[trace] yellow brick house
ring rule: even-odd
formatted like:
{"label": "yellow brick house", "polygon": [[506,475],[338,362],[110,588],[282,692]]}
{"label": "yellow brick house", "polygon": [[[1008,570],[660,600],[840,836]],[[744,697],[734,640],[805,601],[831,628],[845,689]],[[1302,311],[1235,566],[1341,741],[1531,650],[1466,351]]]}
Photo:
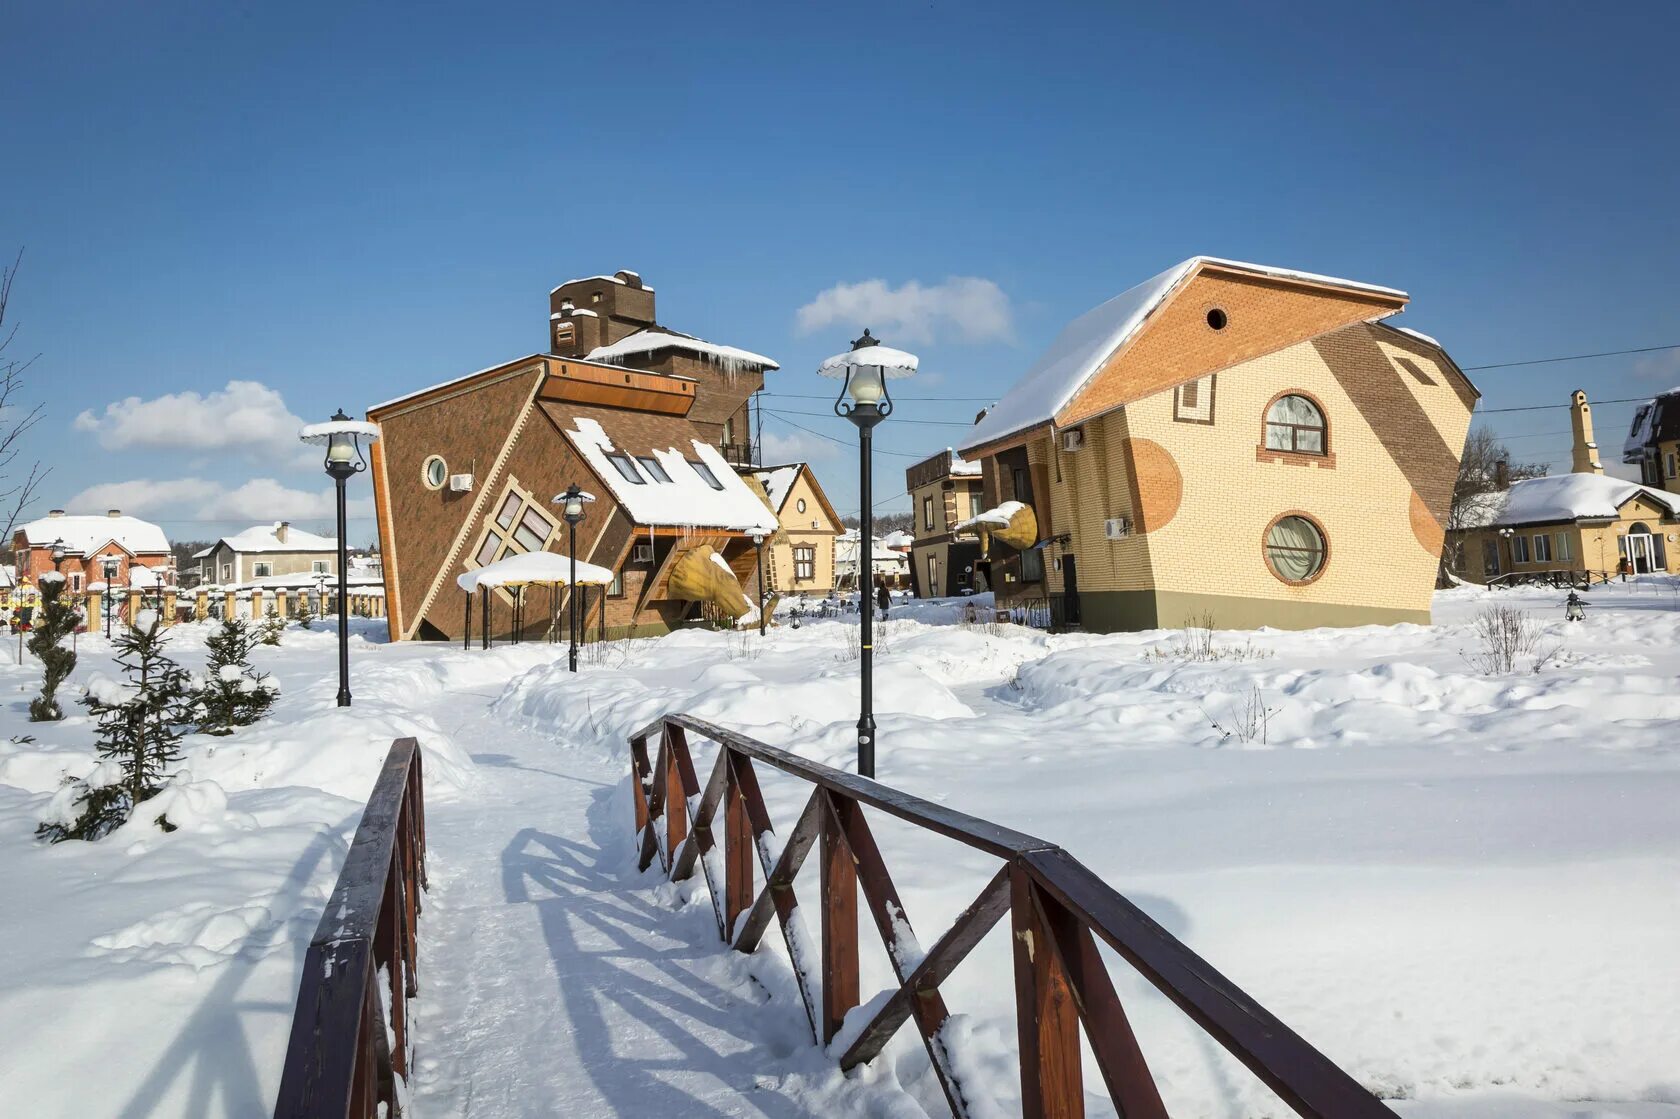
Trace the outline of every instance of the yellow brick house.
{"label": "yellow brick house", "polygon": [[[1477,390],[1434,339],[1381,322],[1404,309],[1410,297],[1396,289],[1259,265],[1195,256],[1108,301],[1072,322],[1018,383],[983,417],[956,450],[981,464],[987,513],[962,528],[984,531],[982,568],[1001,605],[1053,600],[1057,619],[1099,632],[1179,625],[1210,614],[1219,628],[1428,622],[1447,512]],[[999,505],[1012,523],[1009,544],[995,532]]]}
{"label": "yellow brick house", "polygon": [[765,591],[785,596],[795,594],[828,594],[835,586],[835,541],[843,530],[840,519],[807,463],[802,462],[755,469],[742,468],[742,473],[751,473],[764,491],[767,500],[782,530],[765,543]]}

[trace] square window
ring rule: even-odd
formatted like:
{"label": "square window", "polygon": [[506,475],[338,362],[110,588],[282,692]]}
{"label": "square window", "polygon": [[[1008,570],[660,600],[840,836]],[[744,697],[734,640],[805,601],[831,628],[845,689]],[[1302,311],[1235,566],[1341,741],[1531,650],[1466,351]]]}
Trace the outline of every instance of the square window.
{"label": "square window", "polygon": [[329,563],[325,560],[313,560],[311,563],[311,574],[324,574],[329,573]]}
{"label": "square window", "polygon": [[253,568],[254,577],[259,578],[270,577],[273,573],[273,566],[271,562],[266,562],[260,561],[254,563]]}
{"label": "square window", "polygon": [[483,543],[475,556],[475,562],[480,566],[486,566],[493,561],[502,541],[495,533],[491,532],[487,534]]}
{"label": "square window", "polygon": [[1214,395],[1216,375],[1210,375],[1178,386],[1174,392],[1174,421],[1210,425],[1214,422]]}
{"label": "square window", "polygon": [[537,508],[533,506],[528,508],[521,520],[521,527],[544,541],[551,535],[555,527],[554,523]]}
{"label": "square window", "polygon": [[504,501],[495,519],[497,526],[505,530],[510,528],[517,514],[521,504],[521,500],[517,494],[510,494]]}
{"label": "square window", "polygon": [[541,536],[531,530],[526,524],[522,523],[515,531],[513,537],[513,542],[520,549],[527,552],[541,551],[546,540],[546,536]]}

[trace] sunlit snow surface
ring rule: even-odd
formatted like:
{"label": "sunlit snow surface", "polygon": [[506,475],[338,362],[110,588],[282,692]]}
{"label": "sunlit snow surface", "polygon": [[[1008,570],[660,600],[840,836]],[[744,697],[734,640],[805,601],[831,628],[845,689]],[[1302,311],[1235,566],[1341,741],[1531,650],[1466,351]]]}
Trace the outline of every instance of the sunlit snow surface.
{"label": "sunlit snow surface", "polygon": [[[1680,592],[1665,580],[1592,591],[1586,623],[1565,625],[1561,593],[1460,590],[1437,597],[1437,626],[1215,635],[1246,658],[1189,664],[1168,654],[1178,635],[1048,636],[1022,628],[960,625],[960,603],[897,605],[877,644],[878,772],[883,781],[1062,844],[1407,1117],[1680,1117],[1680,746]],[[272,1108],[302,956],[391,737],[415,733],[426,752],[431,891],[425,900],[413,1094],[415,1115],[943,1115],[943,1103],[911,1026],[861,1075],[846,1079],[811,1044],[784,942],[774,926],[753,958],[719,945],[701,876],[677,887],[635,873],[624,734],[667,710],[687,710],[831,764],[849,766],[855,738],[856,662],[847,658],[855,615],[743,635],[694,632],[586,651],[579,675],[565,672],[564,646],[382,645],[376,623],[357,623],[353,709],[335,709],[334,636],[319,626],[255,657],[283,686],[273,719],[225,739],[189,738],[176,834],[131,827],[97,845],[36,846],[31,833],[63,775],[91,767],[91,723],[27,724],[37,668],[0,666],[0,944],[0,1112],[35,1115],[264,1115]],[[1170,1110],[1178,1115],[1285,1115],[1289,1112],[1116,959],[1111,969]],[[945,983],[946,1045],[988,1115],[1019,1113],[1008,945],[999,930]],[[869,813],[916,940],[930,946],[997,868],[995,861]],[[1546,625],[1547,666],[1502,678],[1476,673],[1469,619],[1489,602],[1520,604]],[[761,765],[757,769],[778,828],[790,829],[809,790]],[[864,1000],[890,984],[891,964],[864,921]],[[69,694],[112,666],[102,639],[85,635]],[[816,952],[816,859],[795,885],[806,914],[802,954]],[[1234,732],[1255,696],[1270,714],[1263,741]],[[202,668],[202,629],[172,638],[189,670]],[[1086,1069],[1091,1114],[1111,1114],[1095,1067]],[[696,741],[702,781],[714,755]]]}

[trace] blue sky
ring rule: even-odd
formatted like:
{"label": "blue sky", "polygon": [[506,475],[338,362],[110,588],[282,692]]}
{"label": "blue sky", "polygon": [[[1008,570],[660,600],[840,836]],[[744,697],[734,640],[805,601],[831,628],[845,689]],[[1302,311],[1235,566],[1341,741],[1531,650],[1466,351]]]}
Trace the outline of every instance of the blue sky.
{"label": "blue sky", "polygon": [[[850,426],[832,416],[814,365],[865,326],[922,354],[926,377],[902,387],[903,409],[879,434],[878,496],[901,491],[903,465],[950,442],[984,399],[998,395],[1070,317],[1195,252],[1256,260],[1402,287],[1414,298],[1401,322],[1438,336],[1463,366],[1680,342],[1679,217],[1680,86],[1672,62],[1680,6],[1252,6],[1135,12],[1118,5],[563,6],[153,5],[12,5],[0,25],[0,248],[27,248],[11,309],[21,348],[42,353],[28,388],[49,406],[28,450],[54,468],[40,505],[117,503],[160,520],[174,537],[206,536],[282,512],[325,527],[324,475],[289,443],[283,417],[320,418],[544,347],[548,289],[569,277],[636,268],[658,289],[661,320],[679,329],[776,356],[772,450],[812,458],[838,506],[856,508]],[[1606,401],[1680,384],[1680,351],[1476,373],[1488,408],[1562,403],[1577,385]],[[1490,415],[1519,455],[1568,465],[1561,409]],[[1631,405],[1600,406],[1601,443],[1617,447]],[[847,291],[864,322],[817,314]],[[234,434],[202,417],[241,408]]]}

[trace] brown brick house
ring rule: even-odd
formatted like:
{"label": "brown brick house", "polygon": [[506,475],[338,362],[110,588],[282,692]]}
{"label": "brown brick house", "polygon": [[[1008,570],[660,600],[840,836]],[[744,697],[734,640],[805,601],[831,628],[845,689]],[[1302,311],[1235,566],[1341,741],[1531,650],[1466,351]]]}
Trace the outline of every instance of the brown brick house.
{"label": "brown brick house", "polygon": [[1042,601],[1063,622],[1101,631],[1173,626],[1210,615],[1218,627],[1346,625],[1428,620],[1448,508],[1476,390],[1436,341],[1380,322],[1404,309],[1410,297],[1393,289],[1252,264],[1196,256],[1125,292],[1074,321],[956,449],[981,464],[987,512],[970,527],[980,534],[989,581],[1002,604]]}
{"label": "brown brick house", "polygon": [[[112,509],[102,515],[74,515],[59,509],[15,529],[13,545],[19,583],[36,586],[41,575],[56,570],[66,577],[68,590],[77,595],[106,582],[102,560],[113,556],[117,561],[114,583],[121,588],[130,585],[132,569],[147,569],[148,574],[134,576],[134,583],[152,580],[150,572],[169,573],[164,579],[172,585],[173,554],[165,532],[157,525]],[[65,552],[56,565],[51,551],[60,542]]]}
{"label": "brown brick house", "polygon": [[[466,622],[455,576],[519,552],[567,552],[567,529],[551,499],[574,482],[597,497],[576,531],[577,558],[609,569],[619,576],[607,593],[587,593],[587,624],[620,633],[659,633],[698,613],[701,604],[673,597],[671,571],[685,555],[707,545],[722,557],[745,587],[754,573],[753,531],[774,533],[777,523],[761,497],[737,475],[730,460],[746,459],[747,404],[773,360],[668,330],[654,322],[654,293],[632,272],[562,284],[551,293],[551,351],[522,357],[374,406],[366,415],[382,429],[371,460],[392,639],[460,638]],[[551,625],[546,590],[526,603],[526,633],[538,635]],[[506,631],[511,612],[497,607],[492,632]],[[552,607],[564,609],[564,589],[555,592]]]}

